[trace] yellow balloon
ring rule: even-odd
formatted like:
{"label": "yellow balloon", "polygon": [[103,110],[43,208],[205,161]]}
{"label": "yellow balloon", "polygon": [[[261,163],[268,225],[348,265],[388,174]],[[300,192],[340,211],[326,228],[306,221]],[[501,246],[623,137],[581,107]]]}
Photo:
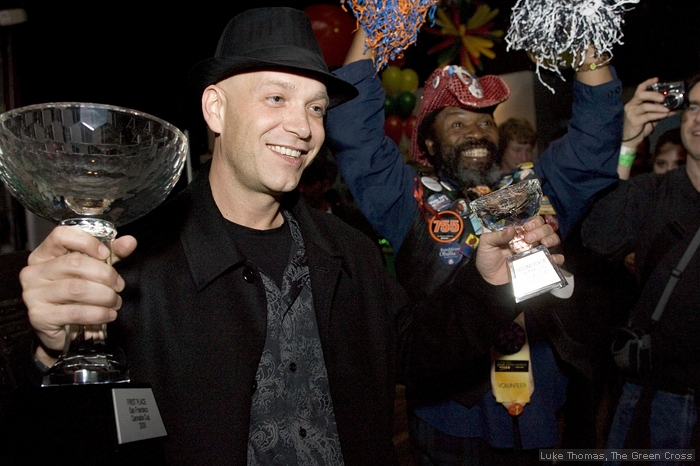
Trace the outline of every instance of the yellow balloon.
{"label": "yellow balloon", "polygon": [[396,66],[391,65],[391,66],[386,67],[382,73],[381,79],[382,81],[382,85],[386,93],[390,95],[395,95],[400,93],[401,85],[401,80],[402,72],[400,68]]}
{"label": "yellow balloon", "polygon": [[400,84],[400,92],[415,92],[418,88],[419,82],[419,78],[417,73],[412,69],[408,68],[401,71]]}

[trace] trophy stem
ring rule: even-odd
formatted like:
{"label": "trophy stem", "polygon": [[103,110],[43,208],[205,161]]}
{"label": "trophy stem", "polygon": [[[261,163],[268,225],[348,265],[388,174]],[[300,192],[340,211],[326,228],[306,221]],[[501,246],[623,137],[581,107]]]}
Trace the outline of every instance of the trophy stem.
{"label": "trophy stem", "polygon": [[[67,325],[66,330],[66,340],[63,352],[56,362],[44,376],[42,386],[113,383],[130,382],[130,376],[128,370],[116,353],[111,350],[107,343],[107,324],[85,326],[81,325]],[[66,225],[80,228],[96,237],[112,251],[112,241],[116,236],[116,229],[112,223],[105,220],[93,218],[75,218],[62,221],[59,225]],[[111,264],[111,257],[107,258],[106,263]]]}
{"label": "trophy stem", "polygon": [[512,253],[517,254],[528,250],[538,246],[540,243],[534,243],[530,244],[525,242],[524,238],[525,232],[522,226],[515,227],[516,232],[514,237],[509,243],[509,247]]}

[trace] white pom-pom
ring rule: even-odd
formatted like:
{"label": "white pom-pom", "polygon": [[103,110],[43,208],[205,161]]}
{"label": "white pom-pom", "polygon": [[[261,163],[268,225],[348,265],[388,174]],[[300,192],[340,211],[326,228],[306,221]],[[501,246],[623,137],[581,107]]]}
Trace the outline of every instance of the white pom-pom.
{"label": "white pom-pom", "polygon": [[622,44],[622,28],[624,13],[630,9],[626,5],[637,4],[640,0],[518,0],[512,11],[510,26],[505,38],[508,50],[525,50],[536,64],[536,73],[541,83],[553,92],[555,91],[541,79],[540,68],[552,71],[564,81],[560,68],[571,67],[577,69],[586,60],[585,53],[590,45],[594,46],[596,57],[606,54],[612,57],[612,47],[616,44]]}

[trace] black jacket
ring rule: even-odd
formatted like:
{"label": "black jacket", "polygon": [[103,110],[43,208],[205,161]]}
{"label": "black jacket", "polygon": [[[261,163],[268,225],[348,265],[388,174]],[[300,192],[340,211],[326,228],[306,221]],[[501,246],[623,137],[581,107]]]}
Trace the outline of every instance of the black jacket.
{"label": "black jacket", "polygon": [[[240,253],[212,198],[205,169],[188,187],[165,206],[119,233],[133,233],[140,243],[134,255],[116,265],[128,285],[122,295],[124,303],[116,323],[110,326],[109,336],[116,339],[124,349],[134,382],[150,382],[170,437],[166,444],[167,459],[174,464],[246,464],[251,395],[255,389],[255,376],[264,343],[266,312],[264,288],[257,270]],[[406,295],[387,271],[377,249],[368,238],[330,214],[311,209],[293,193],[284,201],[300,225],[307,253],[314,303],[344,460],[347,465],[394,464],[396,459],[392,444],[394,395],[397,378],[410,385],[414,376],[444,375],[468,370],[472,356],[486,352],[496,332],[516,316],[507,288],[490,286],[471,268],[465,269],[460,281],[471,285],[438,289],[434,297],[408,308]],[[478,307],[479,313],[464,312]]]}

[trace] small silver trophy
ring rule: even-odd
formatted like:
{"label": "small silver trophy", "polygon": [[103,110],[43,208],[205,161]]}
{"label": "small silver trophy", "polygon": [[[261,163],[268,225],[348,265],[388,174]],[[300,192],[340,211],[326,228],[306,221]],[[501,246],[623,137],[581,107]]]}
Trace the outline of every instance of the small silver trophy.
{"label": "small silver trophy", "polygon": [[539,213],[542,196],[541,185],[536,178],[515,183],[474,200],[470,204],[470,209],[487,231],[501,230],[509,226],[515,227],[517,233],[509,245],[513,254],[507,259],[516,303],[520,302],[553,289],[566,286],[568,282],[544,245],[530,245],[523,240],[522,226]]}
{"label": "small silver trophy", "polygon": [[[186,159],[188,142],[184,134],[174,126],[156,117],[130,109],[101,104],[66,102],[33,105],[12,110],[0,115],[0,177],[8,190],[24,207],[39,216],[66,225],[78,227],[94,235],[109,247],[116,236],[115,225],[123,225],[144,215],[160,204],[176,185]],[[106,324],[96,326],[69,326],[63,354],[44,377],[42,386],[130,382],[129,371],[116,351],[107,344]]]}

